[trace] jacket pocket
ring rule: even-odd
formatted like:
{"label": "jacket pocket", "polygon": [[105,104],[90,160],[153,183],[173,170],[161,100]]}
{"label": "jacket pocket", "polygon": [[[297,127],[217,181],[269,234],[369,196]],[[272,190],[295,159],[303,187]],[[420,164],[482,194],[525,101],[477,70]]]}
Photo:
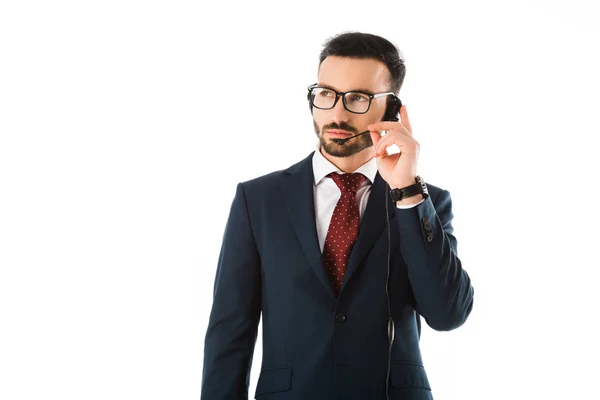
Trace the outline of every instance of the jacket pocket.
{"label": "jacket pocket", "polygon": [[255,395],[255,398],[263,394],[277,392],[281,392],[289,390],[291,388],[292,372],[292,367],[278,367],[261,371],[257,384]]}
{"label": "jacket pocket", "polygon": [[390,375],[391,385],[397,388],[419,388],[431,390],[427,375],[423,365],[415,362],[408,362],[392,361]]}

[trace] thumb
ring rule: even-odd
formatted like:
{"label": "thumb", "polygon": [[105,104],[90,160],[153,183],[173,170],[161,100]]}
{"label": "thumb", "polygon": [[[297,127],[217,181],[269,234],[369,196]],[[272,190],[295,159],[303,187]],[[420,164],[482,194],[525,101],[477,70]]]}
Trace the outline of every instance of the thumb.
{"label": "thumb", "polygon": [[373,143],[373,147],[375,147],[380,139],[381,139],[381,134],[377,132],[370,131],[369,133],[371,137],[371,139]]}

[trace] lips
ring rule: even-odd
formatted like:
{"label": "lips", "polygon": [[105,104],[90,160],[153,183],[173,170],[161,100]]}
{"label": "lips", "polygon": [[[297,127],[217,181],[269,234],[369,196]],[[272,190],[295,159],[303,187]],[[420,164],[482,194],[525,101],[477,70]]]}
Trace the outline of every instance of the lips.
{"label": "lips", "polygon": [[352,133],[347,131],[339,130],[333,129],[335,130],[327,130],[328,134],[332,136],[340,136],[345,137],[343,136],[348,136],[352,135]]}

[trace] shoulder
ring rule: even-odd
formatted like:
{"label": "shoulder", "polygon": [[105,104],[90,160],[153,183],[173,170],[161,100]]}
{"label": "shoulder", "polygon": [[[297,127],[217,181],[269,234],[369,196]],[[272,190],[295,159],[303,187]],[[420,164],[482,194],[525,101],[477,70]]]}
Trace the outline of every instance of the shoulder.
{"label": "shoulder", "polygon": [[309,168],[312,168],[312,158],[314,151],[302,160],[295,163],[288,167],[270,172],[238,183],[238,188],[243,188],[246,192],[250,192],[256,194],[268,195],[272,191],[277,188],[281,182],[291,175],[298,173],[309,174]]}

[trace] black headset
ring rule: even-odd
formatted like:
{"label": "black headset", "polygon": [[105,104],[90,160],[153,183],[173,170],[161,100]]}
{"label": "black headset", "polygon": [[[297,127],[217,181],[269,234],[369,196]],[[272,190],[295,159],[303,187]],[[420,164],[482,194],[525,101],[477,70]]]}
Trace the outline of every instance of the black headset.
{"label": "black headset", "polygon": [[[386,293],[388,308],[388,340],[389,338],[388,361],[386,383],[386,396],[389,400],[389,384],[391,368],[391,361],[392,349],[395,333],[395,326],[391,312],[391,306],[389,296],[389,286],[391,255],[391,239],[389,219],[389,214],[388,201],[391,200],[389,193],[390,189],[388,184],[386,183],[385,187],[386,209],[386,216],[388,240],[388,260],[386,286]],[[383,116],[381,121],[391,121],[395,122],[399,121],[398,116],[402,103],[400,99],[394,95],[388,98],[388,102]],[[419,314],[417,312],[416,318],[419,340],[421,335],[421,323]],[[309,103],[311,114],[313,114],[313,106],[310,91],[307,95],[307,99]]]}
{"label": "black headset", "polygon": [[399,121],[398,116],[402,103],[400,99],[394,95],[389,98],[384,115],[382,119],[384,121],[392,121],[396,122]]}

